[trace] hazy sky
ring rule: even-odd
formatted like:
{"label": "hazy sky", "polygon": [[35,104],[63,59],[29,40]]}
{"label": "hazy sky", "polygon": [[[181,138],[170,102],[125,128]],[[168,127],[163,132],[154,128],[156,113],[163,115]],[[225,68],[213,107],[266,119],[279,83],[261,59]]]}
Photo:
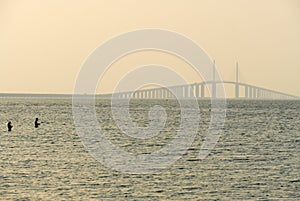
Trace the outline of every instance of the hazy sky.
{"label": "hazy sky", "polygon": [[[63,0],[36,1],[32,0],[0,0],[0,93],[72,93],[76,77],[84,60],[99,44],[120,33],[143,28],[162,28],[182,33],[202,46],[209,55],[216,60],[217,66],[223,80],[234,80],[235,64],[238,60],[240,68],[240,80],[252,84],[289,93],[300,96],[300,0],[294,0],[163,0],[94,0]],[[156,63],[172,66],[180,73],[184,74],[192,81],[198,81],[190,71],[189,67],[174,57],[166,54],[148,51],[131,55],[114,64],[103,80],[98,92],[107,92],[111,90],[118,79],[137,65]]]}

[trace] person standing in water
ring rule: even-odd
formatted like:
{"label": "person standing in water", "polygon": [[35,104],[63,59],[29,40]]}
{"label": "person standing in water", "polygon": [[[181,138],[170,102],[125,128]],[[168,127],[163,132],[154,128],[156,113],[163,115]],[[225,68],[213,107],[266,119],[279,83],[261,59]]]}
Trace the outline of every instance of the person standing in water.
{"label": "person standing in water", "polygon": [[8,129],[8,132],[12,131],[12,128],[13,126],[10,120],[7,125]]}
{"label": "person standing in water", "polygon": [[35,128],[38,128],[40,124],[38,121],[38,118],[36,118],[34,124],[35,124]]}

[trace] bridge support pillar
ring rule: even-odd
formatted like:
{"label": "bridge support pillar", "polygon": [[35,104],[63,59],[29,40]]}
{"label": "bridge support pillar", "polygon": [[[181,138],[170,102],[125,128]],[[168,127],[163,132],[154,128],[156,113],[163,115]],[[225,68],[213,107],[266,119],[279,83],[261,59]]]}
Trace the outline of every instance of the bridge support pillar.
{"label": "bridge support pillar", "polygon": [[236,81],[235,94],[235,98],[239,98],[239,80],[238,67],[238,63],[236,63]]}
{"label": "bridge support pillar", "polygon": [[252,97],[253,88],[251,87],[249,87],[249,98],[251,98],[252,100],[253,96]]}
{"label": "bridge support pillar", "polygon": [[236,83],[235,90],[235,98],[239,98],[239,83]]}
{"label": "bridge support pillar", "polygon": [[253,98],[256,99],[257,97],[257,89],[255,88],[253,88]]}
{"label": "bridge support pillar", "polygon": [[205,85],[203,82],[201,85],[201,98],[204,98],[205,96]]}
{"label": "bridge support pillar", "polygon": [[212,98],[216,98],[217,97],[216,90],[216,82],[213,82],[212,85]]}
{"label": "bridge support pillar", "polygon": [[260,98],[261,96],[261,90],[259,89],[257,89],[257,98]]}
{"label": "bridge support pillar", "polygon": [[164,88],[161,90],[162,94],[162,99],[165,99],[166,97],[166,90]]}
{"label": "bridge support pillar", "polygon": [[196,84],[195,87],[196,94],[195,92],[196,98],[199,98],[199,84]]}
{"label": "bridge support pillar", "polygon": [[182,98],[184,97],[184,87],[180,86],[179,89],[179,97]]}
{"label": "bridge support pillar", "polygon": [[249,96],[248,91],[248,86],[245,86],[245,98],[248,98],[248,94]]}
{"label": "bridge support pillar", "polygon": [[195,85],[190,85],[190,96],[188,97],[195,97],[195,93],[194,88]]}

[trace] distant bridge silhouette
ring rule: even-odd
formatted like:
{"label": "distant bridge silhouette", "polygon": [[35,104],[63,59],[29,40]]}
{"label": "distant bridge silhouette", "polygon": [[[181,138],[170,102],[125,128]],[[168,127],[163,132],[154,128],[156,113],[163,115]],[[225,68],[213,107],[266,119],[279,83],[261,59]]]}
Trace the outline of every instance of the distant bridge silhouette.
{"label": "distant bridge silhouette", "polygon": [[[213,81],[204,81],[204,82],[173,86],[163,87],[158,88],[144,89],[133,91],[120,92],[112,94],[101,94],[100,97],[112,97],[123,99],[133,98],[136,99],[164,99],[185,98],[218,98],[217,89],[217,85],[222,85],[227,84],[232,85],[235,89],[235,98],[240,99],[299,99],[300,97],[285,93],[261,87],[241,82],[239,82],[238,75],[238,63],[236,66],[236,81],[215,81],[215,64],[213,70]],[[210,88],[209,93],[206,92],[205,88]]]}

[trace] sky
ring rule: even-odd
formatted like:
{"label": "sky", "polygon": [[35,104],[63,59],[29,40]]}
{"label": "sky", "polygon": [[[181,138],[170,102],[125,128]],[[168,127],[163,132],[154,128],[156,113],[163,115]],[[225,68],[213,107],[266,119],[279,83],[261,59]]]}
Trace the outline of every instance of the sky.
{"label": "sky", "polygon": [[[240,75],[239,81],[300,96],[300,0],[194,0],[150,0],[87,0],[83,1],[75,0],[55,0],[47,1],[29,0],[25,1],[17,0],[0,0],[0,93],[73,93],[76,79],[82,65],[90,53],[101,44],[116,35],[133,30],[148,28],[166,29],[180,33],[198,43],[216,63],[217,68],[223,80],[235,80],[235,63],[239,63]],[[170,66],[178,73],[184,75],[191,82],[202,81],[191,69],[189,65],[174,56],[162,52],[144,51],[128,55],[111,66],[99,84],[97,91],[101,93],[110,92],[124,75],[138,66],[153,63]]]}

